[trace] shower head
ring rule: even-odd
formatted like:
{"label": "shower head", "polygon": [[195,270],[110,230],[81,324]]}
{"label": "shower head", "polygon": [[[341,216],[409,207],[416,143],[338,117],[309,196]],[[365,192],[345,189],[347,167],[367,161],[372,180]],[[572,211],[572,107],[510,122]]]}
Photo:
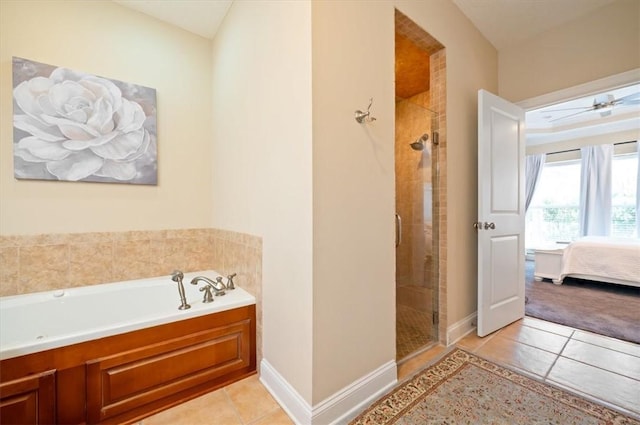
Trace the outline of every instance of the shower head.
{"label": "shower head", "polygon": [[428,134],[423,134],[419,139],[412,143],[410,145],[413,150],[420,151],[424,150],[425,146],[425,144],[428,140],[429,138]]}

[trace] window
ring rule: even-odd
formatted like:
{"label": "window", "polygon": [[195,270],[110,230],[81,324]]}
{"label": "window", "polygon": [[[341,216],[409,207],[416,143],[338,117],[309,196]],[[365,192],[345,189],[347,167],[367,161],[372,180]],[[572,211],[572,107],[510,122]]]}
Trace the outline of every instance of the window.
{"label": "window", "polygon": [[[544,167],[532,201],[526,215],[525,242],[527,250],[545,247],[558,242],[569,242],[580,236],[579,214],[581,166],[580,160],[547,162]],[[612,166],[612,218],[611,237],[638,237],[636,229],[636,193],[638,166],[638,158],[637,153],[614,155]]]}
{"label": "window", "polygon": [[631,154],[614,156],[612,167],[612,219],[611,236],[616,237],[636,237],[636,197],[636,193],[638,166],[638,157],[636,153]]}
{"label": "window", "polygon": [[580,193],[580,169],[581,165],[579,159],[570,161],[552,162],[545,164],[538,184],[526,216],[525,234],[526,248],[531,249],[540,248],[558,242],[568,242],[578,237],[580,232],[579,215]]}

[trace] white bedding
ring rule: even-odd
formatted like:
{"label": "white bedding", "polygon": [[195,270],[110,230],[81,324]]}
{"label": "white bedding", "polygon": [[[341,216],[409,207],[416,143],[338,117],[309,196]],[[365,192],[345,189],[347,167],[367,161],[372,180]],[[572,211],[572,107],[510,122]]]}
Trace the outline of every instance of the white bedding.
{"label": "white bedding", "polygon": [[635,286],[640,286],[640,239],[631,239],[598,237],[591,236],[581,238],[573,242],[564,250],[560,282],[567,276],[572,276],[599,281],[619,283]]}

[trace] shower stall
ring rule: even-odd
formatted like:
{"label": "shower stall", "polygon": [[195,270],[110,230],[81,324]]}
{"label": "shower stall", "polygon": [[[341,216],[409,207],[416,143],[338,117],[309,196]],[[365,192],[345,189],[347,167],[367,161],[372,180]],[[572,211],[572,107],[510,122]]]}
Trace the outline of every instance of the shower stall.
{"label": "shower stall", "polygon": [[419,96],[398,100],[396,104],[395,172],[396,177],[396,356],[398,360],[408,358],[426,348],[438,340],[437,312],[438,300],[437,256],[438,234],[434,217],[434,188],[438,188],[438,115],[425,106],[428,96]]}

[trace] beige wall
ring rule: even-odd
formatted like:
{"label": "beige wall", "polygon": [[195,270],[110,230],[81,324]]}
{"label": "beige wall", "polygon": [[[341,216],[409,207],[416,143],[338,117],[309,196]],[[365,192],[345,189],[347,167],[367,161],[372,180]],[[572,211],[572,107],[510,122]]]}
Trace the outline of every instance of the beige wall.
{"label": "beige wall", "polygon": [[[313,268],[314,342],[313,356],[313,404],[317,403],[360,378],[395,358],[394,167],[394,11],[392,2],[362,1],[313,1],[313,214],[314,243]],[[371,113],[377,120],[371,123],[358,124],[354,118],[354,110],[367,108],[370,98],[374,98]]]}
{"label": "beige wall", "polygon": [[213,43],[213,110],[210,116],[213,127],[213,223],[215,227],[260,235],[263,240],[264,357],[309,403],[312,391],[312,269],[311,102],[311,5],[306,2],[234,2]]}
{"label": "beige wall", "polygon": [[[235,3],[214,43],[213,123],[214,127],[214,194],[214,226],[263,236],[264,356],[310,405],[314,405],[395,357],[394,259],[393,66],[393,2],[343,2]],[[474,220],[476,205],[476,95],[478,88],[497,89],[497,54],[450,1],[398,2],[403,11],[447,47],[448,144],[456,172],[448,176],[448,256],[456,261],[448,267],[450,323],[465,317],[476,310],[476,234],[466,230]],[[374,123],[360,125],[353,119],[354,110],[365,108],[372,96]],[[313,85],[313,98],[307,89]]]}
{"label": "beige wall", "polygon": [[513,102],[519,101],[627,71],[640,67],[640,0],[618,0],[611,4],[558,28],[546,32],[525,43],[500,50],[499,55],[499,95]]}
{"label": "beige wall", "polygon": [[[211,225],[211,130],[210,121],[211,99],[210,93],[211,81],[210,41],[173,27],[109,1],[23,1],[1,0],[0,8],[0,234],[31,234],[69,232],[148,230],[172,228],[205,227]],[[158,112],[158,186],[115,184],[15,180],[13,176],[12,126],[12,55],[155,88],[157,92]]]}

